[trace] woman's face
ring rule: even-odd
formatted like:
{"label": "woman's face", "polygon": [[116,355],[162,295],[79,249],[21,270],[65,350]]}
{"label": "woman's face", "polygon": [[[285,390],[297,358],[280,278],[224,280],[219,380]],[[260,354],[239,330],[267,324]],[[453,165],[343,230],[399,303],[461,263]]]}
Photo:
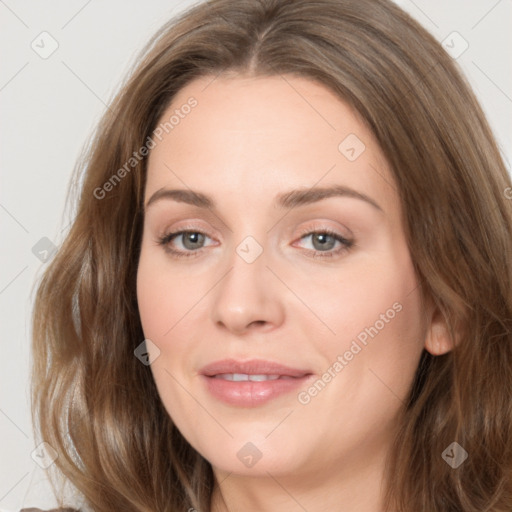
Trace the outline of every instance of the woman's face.
{"label": "woman's face", "polygon": [[[427,334],[416,278],[401,222],[400,202],[390,171],[374,137],[353,111],[324,87],[306,79],[289,76],[253,79],[208,77],[194,81],[180,91],[164,115],[152,141],[145,194],[145,222],[136,284],[140,316],[150,355],[151,369],[163,404],[184,437],[219,471],[249,475],[345,475],[382,463],[400,411],[412,383]],[[159,244],[170,233],[176,234]]]}

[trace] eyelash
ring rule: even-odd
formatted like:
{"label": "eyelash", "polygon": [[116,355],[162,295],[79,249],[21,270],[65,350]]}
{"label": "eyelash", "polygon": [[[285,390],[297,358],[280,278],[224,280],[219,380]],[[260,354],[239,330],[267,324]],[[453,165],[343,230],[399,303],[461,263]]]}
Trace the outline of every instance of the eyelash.
{"label": "eyelash", "polygon": [[[305,230],[300,234],[299,239],[300,240],[310,235],[321,234],[330,236],[343,245],[336,250],[324,251],[306,250],[313,253],[310,257],[331,258],[351,249],[355,244],[354,242],[343,237],[338,233],[328,228],[324,229],[318,230]],[[207,236],[207,234],[199,230],[193,229],[182,229],[182,230],[171,232],[157,238],[158,245],[164,246],[165,250],[176,257],[183,257],[188,258],[198,256],[203,248],[195,250],[183,251],[179,251],[170,248],[169,243],[177,236],[188,234],[199,234]]]}

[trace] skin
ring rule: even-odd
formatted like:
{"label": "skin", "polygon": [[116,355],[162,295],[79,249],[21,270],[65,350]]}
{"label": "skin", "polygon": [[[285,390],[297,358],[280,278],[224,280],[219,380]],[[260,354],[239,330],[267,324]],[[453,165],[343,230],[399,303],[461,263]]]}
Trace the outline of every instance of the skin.
{"label": "skin", "polygon": [[[193,95],[199,104],[157,143],[150,153],[144,204],[159,188],[192,189],[211,196],[218,206],[213,210],[163,198],[147,207],[137,281],[139,310],[145,336],[153,342],[149,353],[155,358],[150,367],[165,408],[188,442],[212,464],[217,482],[212,499],[212,510],[381,512],[384,461],[423,349],[439,355],[449,350],[447,331],[438,314],[424,308],[403,228],[401,207],[392,174],[374,137],[358,115],[324,86],[299,76],[251,78],[224,75],[194,80],[179,92],[161,119],[166,120]],[[402,307],[350,361],[306,404],[300,403],[295,391],[254,408],[226,405],[210,395],[198,374],[201,367],[216,360],[261,358],[312,371],[316,381],[346,352],[362,330],[375,324],[395,303]],[[356,197],[331,197],[292,209],[273,206],[275,196],[293,189],[337,185],[349,187],[372,198],[382,210]],[[177,257],[158,244],[158,236],[185,228],[206,234],[204,241],[177,236],[168,245],[179,252],[197,252],[191,257]],[[301,230],[321,232],[327,228],[354,242],[353,246],[334,255],[341,244],[330,238],[323,246]],[[365,150],[352,162],[337,147],[351,133],[365,144]],[[254,262],[248,264],[235,250],[250,235],[264,250]],[[247,468],[236,455],[250,441],[263,454],[256,464]]]}

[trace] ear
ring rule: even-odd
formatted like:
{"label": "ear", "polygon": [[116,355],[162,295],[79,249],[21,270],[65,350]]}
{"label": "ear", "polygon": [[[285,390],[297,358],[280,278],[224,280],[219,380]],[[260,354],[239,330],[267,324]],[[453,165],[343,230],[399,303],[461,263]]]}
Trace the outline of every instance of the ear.
{"label": "ear", "polygon": [[455,344],[454,340],[450,336],[449,330],[444,317],[441,312],[437,307],[434,307],[427,316],[426,332],[425,337],[425,348],[431,355],[442,355],[448,352],[454,348]]}

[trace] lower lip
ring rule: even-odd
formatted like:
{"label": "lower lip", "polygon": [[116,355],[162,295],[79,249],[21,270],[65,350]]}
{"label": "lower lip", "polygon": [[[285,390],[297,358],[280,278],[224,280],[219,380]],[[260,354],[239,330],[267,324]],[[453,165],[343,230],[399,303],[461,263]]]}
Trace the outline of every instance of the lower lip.
{"label": "lower lip", "polygon": [[246,407],[255,407],[266,403],[277,397],[293,392],[299,388],[304,387],[312,375],[308,375],[300,378],[282,378],[274,380],[260,381],[246,381],[236,382],[202,375],[207,388],[212,395],[223,402],[233,406]]}

